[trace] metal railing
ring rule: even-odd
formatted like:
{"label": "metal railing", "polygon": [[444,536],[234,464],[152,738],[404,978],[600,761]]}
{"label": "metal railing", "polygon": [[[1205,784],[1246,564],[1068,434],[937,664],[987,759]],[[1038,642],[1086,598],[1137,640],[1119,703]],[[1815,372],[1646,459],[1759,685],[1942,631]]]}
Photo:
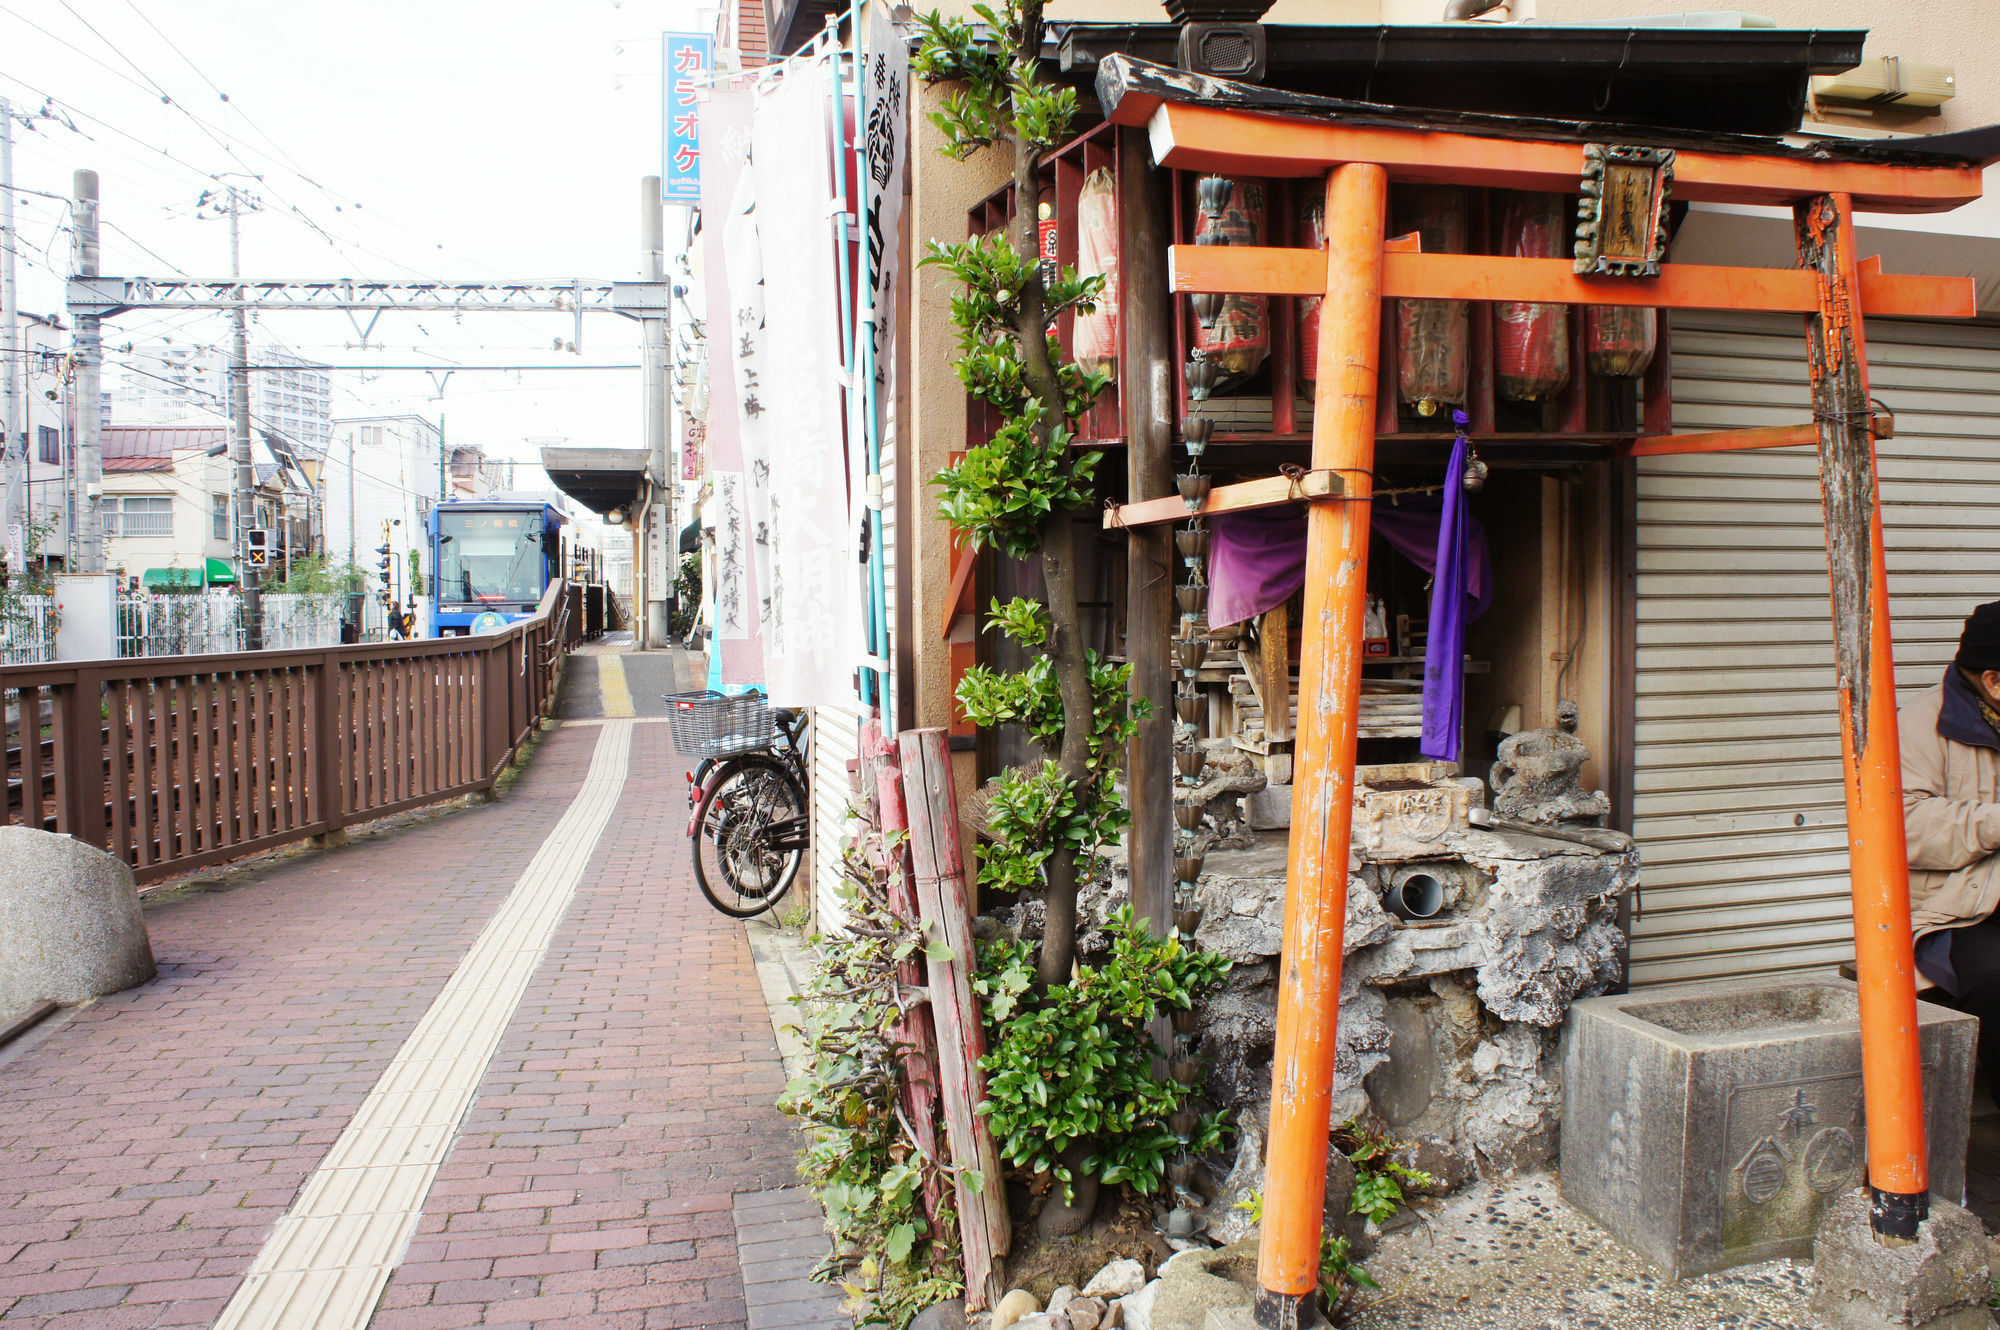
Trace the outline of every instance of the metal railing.
{"label": "metal railing", "polygon": [[4,710],[6,798],[0,821],[66,833],[124,859],[144,883],[414,807],[489,788],[527,734],[551,710],[563,655],[583,638],[582,586],[552,585],[534,617],[489,635],[309,649],[0,667],[0,710]]}
{"label": "metal railing", "polygon": [[53,659],[56,620],[53,596],[21,593],[0,596],[0,665],[31,664]]}

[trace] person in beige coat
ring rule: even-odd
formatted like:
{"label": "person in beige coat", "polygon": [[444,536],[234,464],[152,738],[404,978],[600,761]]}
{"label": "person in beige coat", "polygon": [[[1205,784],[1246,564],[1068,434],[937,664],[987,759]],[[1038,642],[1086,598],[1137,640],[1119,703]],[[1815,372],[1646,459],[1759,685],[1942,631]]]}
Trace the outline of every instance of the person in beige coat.
{"label": "person in beige coat", "polygon": [[1966,621],[1957,653],[1939,685],[1908,701],[1900,710],[1899,723],[1913,926],[1917,936],[1917,968],[1963,1010],[1980,1018],[1979,1058],[1991,1082],[2000,1082],[2000,921],[1993,916],[2000,905],[2000,601],[1979,606]]}

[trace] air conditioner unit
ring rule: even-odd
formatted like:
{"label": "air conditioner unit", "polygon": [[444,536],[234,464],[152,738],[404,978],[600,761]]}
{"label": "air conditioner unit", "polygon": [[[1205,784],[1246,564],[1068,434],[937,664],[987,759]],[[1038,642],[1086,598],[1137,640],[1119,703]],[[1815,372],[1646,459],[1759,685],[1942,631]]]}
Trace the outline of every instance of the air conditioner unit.
{"label": "air conditioner unit", "polygon": [[1905,60],[1889,56],[1867,59],[1853,69],[1836,75],[1816,76],[1812,79],[1813,94],[1818,100],[1847,106],[1904,108],[1935,112],[1955,94],[1955,75],[1952,67]]}

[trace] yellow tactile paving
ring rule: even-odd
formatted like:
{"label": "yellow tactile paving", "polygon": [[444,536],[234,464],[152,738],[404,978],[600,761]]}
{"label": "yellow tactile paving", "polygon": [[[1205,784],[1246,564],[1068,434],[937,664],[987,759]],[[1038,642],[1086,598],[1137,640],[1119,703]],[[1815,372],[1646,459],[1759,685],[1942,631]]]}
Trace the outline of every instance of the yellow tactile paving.
{"label": "yellow tactile paving", "polygon": [[629,718],[634,716],[634,707],[625,672],[623,656],[609,654],[597,657],[602,714],[607,718]]}
{"label": "yellow tactile paving", "polygon": [[[275,1229],[215,1330],[364,1330],[417,1225],[429,1189],[502,1037],[569,903],[623,789],[632,738],[631,722],[604,721],[583,786],[503,903]],[[630,701],[621,667],[615,675],[629,717]],[[601,668],[620,663],[614,655],[600,660]]]}

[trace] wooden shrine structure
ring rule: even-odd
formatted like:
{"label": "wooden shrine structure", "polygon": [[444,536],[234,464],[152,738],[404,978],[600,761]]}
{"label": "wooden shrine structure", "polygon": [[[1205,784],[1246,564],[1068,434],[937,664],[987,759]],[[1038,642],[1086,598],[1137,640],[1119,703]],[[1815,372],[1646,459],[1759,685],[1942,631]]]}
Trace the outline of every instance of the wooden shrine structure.
{"label": "wooden shrine structure", "polygon": [[[1976,312],[1972,279],[1890,275],[1855,251],[1855,212],[1943,212],[1980,197],[1982,166],[2000,157],[2000,129],[1920,140],[1794,147],[1775,140],[1491,116],[1408,112],[1229,83],[1113,55],[1100,64],[1097,90],[1109,121],[1147,132],[1154,165],[1231,175],[1324,180],[1326,249],[1173,245],[1167,263],[1173,292],[1322,296],[1310,470],[1214,488],[1200,501],[1140,494],[1105,513],[1106,527],[1147,528],[1208,514],[1298,503],[1308,509],[1296,759],[1260,1268],[1259,1325],[1309,1325],[1319,1269],[1330,1089],[1334,1067],[1352,819],[1383,302],[1394,297],[1799,313],[1807,325],[1814,420],[1789,427],[1641,438],[1632,448],[1641,455],[1818,444],[1841,722],[1864,1070],[1872,1224],[1882,1241],[1909,1242],[1927,1216],[1927,1162],[1889,611],[1864,329],[1867,316],[1970,317]],[[1450,183],[1582,196],[1577,259],[1430,254],[1385,232],[1390,182]],[[1794,215],[1800,266],[1783,270],[1664,263],[1667,199],[1786,206]]]}

